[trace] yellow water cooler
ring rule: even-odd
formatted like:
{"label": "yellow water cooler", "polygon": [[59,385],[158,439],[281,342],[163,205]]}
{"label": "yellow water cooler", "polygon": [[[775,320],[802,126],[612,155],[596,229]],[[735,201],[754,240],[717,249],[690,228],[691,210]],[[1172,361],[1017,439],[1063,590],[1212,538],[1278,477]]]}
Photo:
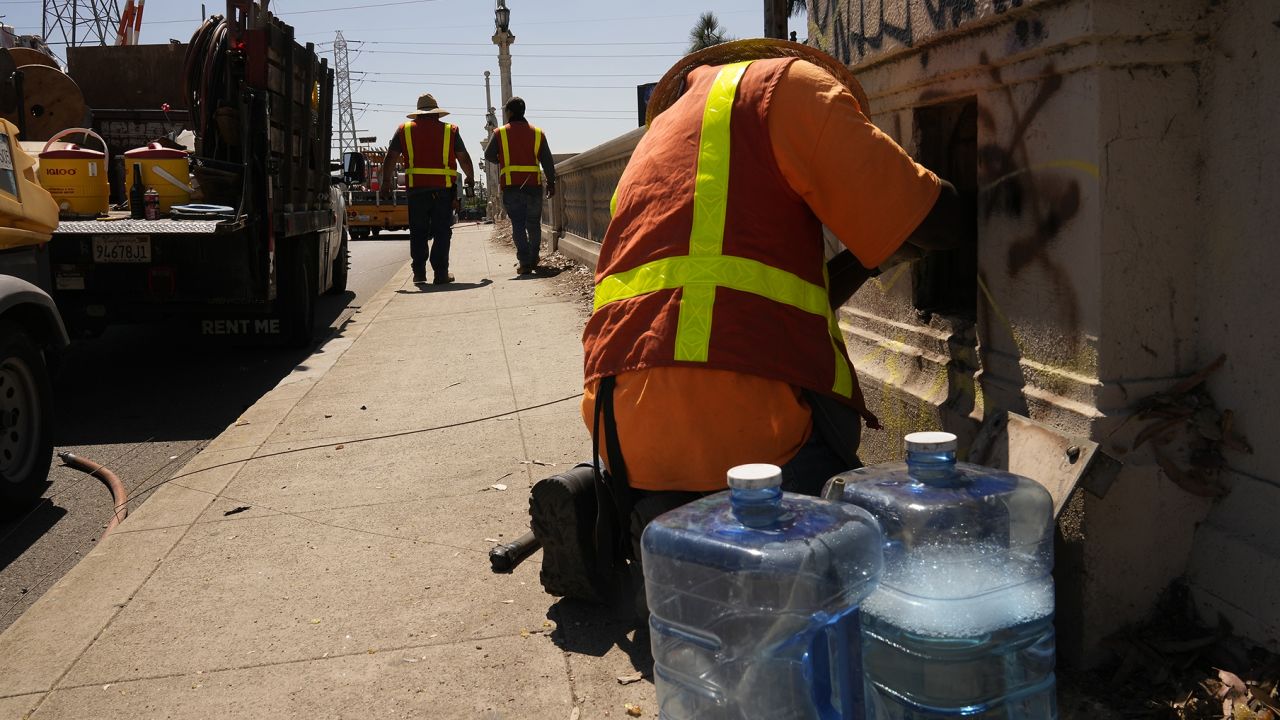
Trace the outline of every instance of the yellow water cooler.
{"label": "yellow water cooler", "polygon": [[127,151],[123,154],[125,169],[125,194],[133,186],[134,168],[136,164],[140,168],[144,187],[155,189],[159,196],[159,212],[168,212],[173,205],[184,205],[190,202],[192,190],[190,186],[188,153],[183,150],[168,148],[153,142],[147,146]]}
{"label": "yellow water cooler", "polygon": [[54,199],[62,216],[94,216],[104,214],[108,211],[109,201],[108,158],[106,152],[87,149],[74,144],[63,148],[50,150],[53,143],[63,137],[78,134],[91,136],[98,139],[105,149],[105,143],[94,131],[83,128],[71,128],[58,133],[49,139],[39,156],[39,182]]}

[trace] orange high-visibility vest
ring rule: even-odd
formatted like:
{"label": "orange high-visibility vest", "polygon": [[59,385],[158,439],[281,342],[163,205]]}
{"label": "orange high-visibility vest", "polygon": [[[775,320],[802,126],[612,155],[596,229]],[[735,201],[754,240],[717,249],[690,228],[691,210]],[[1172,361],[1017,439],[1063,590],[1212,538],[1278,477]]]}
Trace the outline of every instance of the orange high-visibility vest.
{"label": "orange high-visibility vest", "polygon": [[455,145],[456,129],[454,125],[437,121],[426,121],[412,120],[400,125],[401,145],[405,150],[407,187],[436,187],[443,188],[452,187],[458,172],[455,168],[457,163]]}
{"label": "orange high-visibility vest", "polygon": [[542,130],[525,122],[507,123],[494,132],[500,142],[501,154],[501,181],[504,186],[538,186],[542,184],[541,173],[538,159],[542,144]]}
{"label": "orange high-visibility vest", "polygon": [[793,59],[773,59],[697,68],[688,75],[686,94],[654,120],[627,164],[616,192],[614,214],[601,247],[595,278],[594,312],[583,331],[586,381],[651,367],[684,366],[722,369],[773,379],[833,396],[869,417],[829,300],[820,221],[783,176],[773,155],[767,120],[772,89]]}

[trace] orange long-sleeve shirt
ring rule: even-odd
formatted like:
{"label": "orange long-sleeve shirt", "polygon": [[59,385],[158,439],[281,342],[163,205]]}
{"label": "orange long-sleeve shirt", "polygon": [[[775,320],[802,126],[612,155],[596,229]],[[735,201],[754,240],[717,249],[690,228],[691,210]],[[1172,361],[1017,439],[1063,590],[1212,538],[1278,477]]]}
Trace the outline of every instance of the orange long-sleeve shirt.
{"label": "orange long-sleeve shirt", "polygon": [[[941,188],[937,176],[913,161],[895,142],[866,119],[852,95],[829,74],[814,64],[799,60],[789,66],[774,90],[767,121],[776,161],[784,177],[820,219],[867,268],[881,264],[898,249],[931,209]],[[812,430],[811,413],[798,388],[783,382],[724,370],[677,366],[645,369],[618,375],[615,391],[615,418],[631,486],[647,490],[711,491],[724,488],[727,469],[749,461],[785,465],[808,439]],[[591,429],[596,383],[585,386],[581,415]]]}

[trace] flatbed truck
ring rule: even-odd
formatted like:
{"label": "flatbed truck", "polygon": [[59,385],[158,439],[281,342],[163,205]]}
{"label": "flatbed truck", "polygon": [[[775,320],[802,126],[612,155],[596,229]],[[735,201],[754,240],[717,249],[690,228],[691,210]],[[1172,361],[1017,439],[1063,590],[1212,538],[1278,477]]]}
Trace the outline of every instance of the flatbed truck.
{"label": "flatbed truck", "polygon": [[[173,134],[184,126],[196,134],[191,160],[199,206],[155,220],[134,219],[120,209],[99,218],[64,220],[53,235],[50,245],[55,300],[73,334],[94,334],[110,324],[177,317],[204,335],[274,338],[297,347],[311,342],[317,295],[345,290],[349,265],[343,193],[331,174],[330,153],[334,74],[312,45],[295,42],[294,29],[251,0],[227,0],[225,15],[213,15],[196,31],[179,60],[162,61],[174,46],[70,47],[68,72],[80,85],[113,157],[141,142],[128,132],[169,122]],[[186,111],[171,110],[175,99],[147,93],[148,87],[180,87]],[[139,89],[132,93],[109,91],[122,85]]]}

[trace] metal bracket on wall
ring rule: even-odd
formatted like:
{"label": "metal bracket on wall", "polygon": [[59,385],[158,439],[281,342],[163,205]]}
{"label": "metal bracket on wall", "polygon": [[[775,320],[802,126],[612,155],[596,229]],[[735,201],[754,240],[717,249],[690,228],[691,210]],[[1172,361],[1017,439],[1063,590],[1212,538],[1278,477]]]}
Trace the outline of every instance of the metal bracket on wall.
{"label": "metal bracket on wall", "polygon": [[970,449],[970,462],[1004,470],[1031,478],[1045,486],[1053,497],[1055,518],[1060,514],[1078,485],[1099,498],[1104,497],[1119,471],[1121,463],[1100,450],[1097,443],[1083,437],[1071,436],[1051,427],[1012,412],[1008,412],[990,417],[982,426]]}

